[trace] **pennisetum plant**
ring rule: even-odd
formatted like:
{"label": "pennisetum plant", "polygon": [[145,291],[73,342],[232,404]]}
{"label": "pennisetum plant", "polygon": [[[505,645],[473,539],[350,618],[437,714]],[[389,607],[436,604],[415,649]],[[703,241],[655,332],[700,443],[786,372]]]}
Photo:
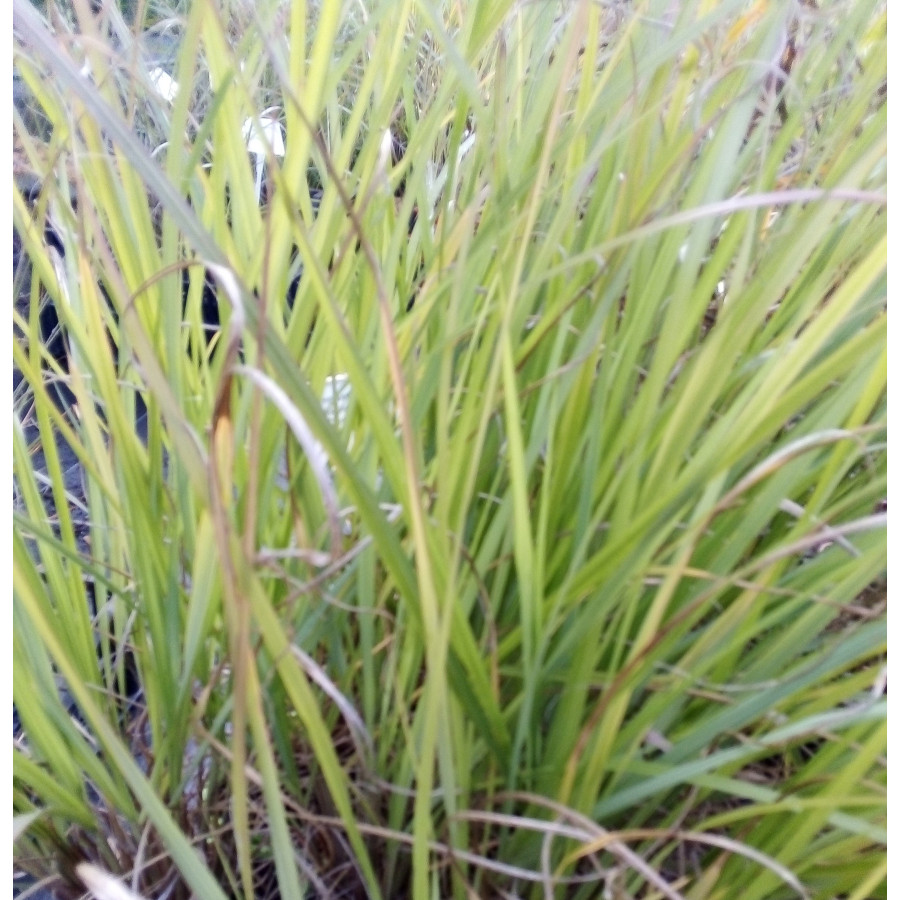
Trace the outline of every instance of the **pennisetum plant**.
{"label": "pennisetum plant", "polygon": [[20,263],[14,314],[13,779],[16,866],[65,897],[403,897],[885,898],[886,6],[875,2],[393,2],[131,3],[34,4],[15,0],[14,226]]}

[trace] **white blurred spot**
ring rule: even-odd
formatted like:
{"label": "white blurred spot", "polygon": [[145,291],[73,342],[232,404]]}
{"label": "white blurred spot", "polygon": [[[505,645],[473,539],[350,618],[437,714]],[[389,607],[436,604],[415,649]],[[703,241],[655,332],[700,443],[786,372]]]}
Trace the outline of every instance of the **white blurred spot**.
{"label": "white blurred spot", "polygon": [[242,135],[249,153],[255,157],[256,165],[255,187],[257,203],[261,202],[262,180],[265,163],[267,148],[271,147],[273,155],[280,157],[285,156],[284,132],[278,117],[281,107],[270,107],[260,114],[258,123],[253,117],[246,119],[242,128]]}
{"label": "white blurred spot", "polygon": [[283,157],[285,153],[284,132],[278,117],[280,107],[272,107],[259,114],[259,125],[253,117],[246,119],[242,129],[242,135],[249,152],[254,155],[264,157],[267,151],[267,147],[271,147],[272,152],[275,156]]}
{"label": "white blurred spot", "polygon": [[348,373],[339,373],[326,378],[321,399],[321,405],[329,421],[338,428],[342,428],[345,424],[352,390]]}
{"label": "white blurred spot", "polygon": [[179,88],[178,83],[166,72],[158,67],[151,70],[149,73],[150,78],[159,94],[170,103],[175,101]]}

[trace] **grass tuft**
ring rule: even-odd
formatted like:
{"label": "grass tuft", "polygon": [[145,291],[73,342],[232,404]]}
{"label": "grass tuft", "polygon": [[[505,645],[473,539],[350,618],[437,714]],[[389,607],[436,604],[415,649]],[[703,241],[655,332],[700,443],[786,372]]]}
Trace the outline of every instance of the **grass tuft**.
{"label": "grass tuft", "polygon": [[66,897],[567,897],[886,897],[886,5],[862,2],[368,3],[179,3],[36,5],[14,2],[14,801],[16,866]]}

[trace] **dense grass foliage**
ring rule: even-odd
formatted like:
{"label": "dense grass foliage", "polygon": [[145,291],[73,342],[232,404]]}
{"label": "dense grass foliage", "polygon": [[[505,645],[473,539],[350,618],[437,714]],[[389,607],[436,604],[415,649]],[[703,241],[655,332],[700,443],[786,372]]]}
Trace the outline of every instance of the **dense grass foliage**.
{"label": "dense grass foliage", "polygon": [[[175,10],[139,5],[129,25],[111,4],[37,8],[15,0],[15,65],[27,108],[16,110],[14,224],[23,246],[15,331],[14,753],[17,864],[68,896],[107,896],[109,875],[144,897],[872,898],[885,896],[886,7],[863,0],[423,3],[191,2]],[[283,127],[272,131],[255,154],[248,151],[249,122]],[[158,67],[180,86],[163,97]],[[211,297],[222,329],[208,333]]]}

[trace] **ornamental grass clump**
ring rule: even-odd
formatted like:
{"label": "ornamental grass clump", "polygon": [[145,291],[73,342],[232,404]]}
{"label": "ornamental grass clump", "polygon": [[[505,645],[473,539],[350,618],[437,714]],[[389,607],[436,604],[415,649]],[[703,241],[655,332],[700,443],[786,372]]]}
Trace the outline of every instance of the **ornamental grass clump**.
{"label": "ornamental grass clump", "polygon": [[112,3],[38,8],[16,0],[15,224],[20,260],[14,316],[14,796],[16,866],[65,897],[134,895],[151,898],[644,897],[692,898],[885,897],[886,8],[869,2],[313,3],[139,5],[128,23]]}

